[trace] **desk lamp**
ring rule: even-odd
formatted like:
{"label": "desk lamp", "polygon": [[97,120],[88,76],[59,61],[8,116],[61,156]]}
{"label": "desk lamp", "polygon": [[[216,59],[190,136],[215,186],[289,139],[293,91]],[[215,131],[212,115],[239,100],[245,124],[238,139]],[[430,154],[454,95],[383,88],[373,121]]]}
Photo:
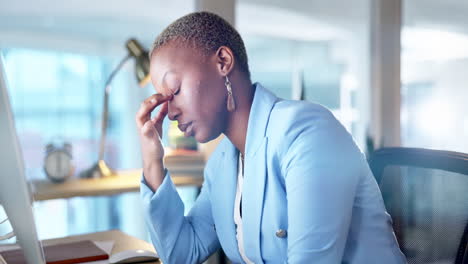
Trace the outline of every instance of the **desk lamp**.
{"label": "desk lamp", "polygon": [[128,53],[111,73],[105,84],[103,107],[101,125],[101,133],[99,147],[99,153],[98,160],[91,168],[86,170],[82,175],[82,177],[89,178],[106,177],[114,174],[112,170],[107,165],[104,160],[104,156],[106,139],[109,110],[109,96],[111,88],[110,85],[115,75],[130,58],[135,58],[136,64],[135,68],[136,72],[136,77],[140,86],[143,87],[150,81],[150,77],[149,73],[150,63],[148,53],[140,44],[136,39],[130,39],[126,42],[126,46]]}

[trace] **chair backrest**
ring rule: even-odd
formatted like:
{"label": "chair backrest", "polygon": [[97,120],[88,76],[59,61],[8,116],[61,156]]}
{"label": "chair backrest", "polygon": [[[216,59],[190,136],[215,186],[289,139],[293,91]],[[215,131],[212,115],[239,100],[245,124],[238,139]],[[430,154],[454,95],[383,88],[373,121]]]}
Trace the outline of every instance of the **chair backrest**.
{"label": "chair backrest", "polygon": [[392,216],[394,228],[400,247],[410,264],[421,263],[445,263],[468,264],[468,250],[467,246],[468,236],[468,154],[446,151],[402,147],[400,148],[384,148],[376,151],[370,156],[369,164],[380,187],[387,210]]}

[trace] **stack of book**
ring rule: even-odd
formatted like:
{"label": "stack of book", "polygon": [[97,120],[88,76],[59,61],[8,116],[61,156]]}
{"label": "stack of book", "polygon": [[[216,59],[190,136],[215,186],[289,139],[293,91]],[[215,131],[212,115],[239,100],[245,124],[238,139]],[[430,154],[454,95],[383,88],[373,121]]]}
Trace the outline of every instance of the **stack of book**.
{"label": "stack of book", "polygon": [[205,158],[202,152],[192,150],[178,149],[166,149],[165,154],[164,163],[167,169],[173,173],[196,173],[199,175],[203,175],[200,171],[202,172],[204,168],[205,164]]}
{"label": "stack of book", "polygon": [[[108,259],[109,255],[100,248],[93,242],[89,240],[46,246],[43,249],[47,264],[71,264],[95,261]],[[24,264],[26,261],[22,249],[14,249],[0,252],[0,260],[2,256],[7,264]]]}

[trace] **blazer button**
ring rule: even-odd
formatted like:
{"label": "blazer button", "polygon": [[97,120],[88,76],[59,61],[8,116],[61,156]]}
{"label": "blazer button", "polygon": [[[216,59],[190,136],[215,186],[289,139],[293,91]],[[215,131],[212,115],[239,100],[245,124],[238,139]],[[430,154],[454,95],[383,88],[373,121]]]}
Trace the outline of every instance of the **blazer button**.
{"label": "blazer button", "polygon": [[283,229],[278,229],[280,230],[276,231],[276,236],[280,238],[283,238],[287,236],[287,231]]}

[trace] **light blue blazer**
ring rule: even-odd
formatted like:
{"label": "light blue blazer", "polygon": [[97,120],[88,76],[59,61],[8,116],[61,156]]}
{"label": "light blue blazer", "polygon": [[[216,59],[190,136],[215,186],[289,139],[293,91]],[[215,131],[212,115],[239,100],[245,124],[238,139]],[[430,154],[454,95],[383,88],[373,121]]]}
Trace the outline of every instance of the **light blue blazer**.
{"label": "light blue blazer", "polygon": [[[351,136],[327,109],[319,105],[301,101],[281,100],[259,84],[255,84],[256,89],[249,119],[247,132],[242,203],[242,214],[245,254],[254,263],[318,263],[322,264],[345,263],[406,263],[405,257],[399,249],[392,228],[390,216],[386,212],[380,191],[363,155],[356,145]],[[228,258],[235,263],[243,263],[236,238],[236,229],[233,218],[237,176],[238,151],[226,137],[213,153],[204,170],[204,182],[201,192],[189,214],[184,217],[184,206],[168,174],[155,194],[142,179],[141,192],[146,222],[154,245],[164,263],[199,263],[206,259],[221,246]]]}

